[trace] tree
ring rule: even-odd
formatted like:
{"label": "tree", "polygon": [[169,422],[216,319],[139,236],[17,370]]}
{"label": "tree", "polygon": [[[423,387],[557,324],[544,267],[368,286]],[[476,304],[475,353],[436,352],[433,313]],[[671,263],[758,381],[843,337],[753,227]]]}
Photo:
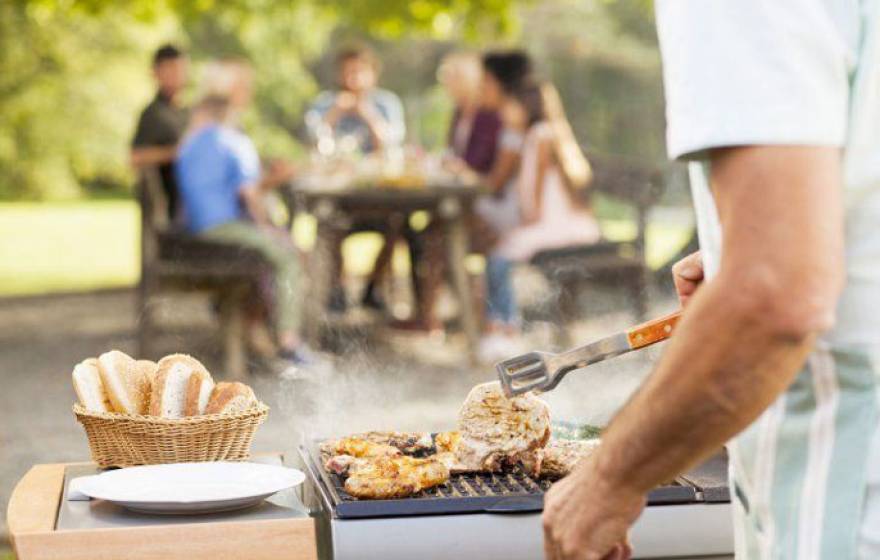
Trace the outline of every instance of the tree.
{"label": "tree", "polygon": [[[6,0],[0,3],[0,198],[61,198],[122,191],[131,183],[127,152],[136,114],[153,94],[149,73],[149,56],[159,44],[171,40],[190,48],[196,68],[207,58],[225,55],[245,56],[255,64],[257,80],[256,104],[244,122],[265,154],[290,155],[300,149],[294,138],[304,103],[318,90],[310,65],[326,50],[334,29],[376,40],[385,55],[407,74],[387,76],[407,99],[423,108],[419,119],[421,138],[436,141],[442,137],[442,117],[432,96],[434,61],[462,40],[478,46],[514,40],[523,28],[522,41],[537,53],[562,87],[575,121],[590,131],[587,140],[625,150],[633,141],[621,139],[616,127],[626,124],[614,98],[644,88],[650,98],[657,67],[648,0],[557,0],[543,3],[527,0],[260,0]],[[580,53],[572,51],[586,17],[596,52]],[[587,100],[575,94],[584,84],[587,75],[591,94]]]}
{"label": "tree", "polygon": [[435,34],[446,24],[475,28],[489,20],[504,29],[510,4],[507,0],[480,0],[468,4],[449,0],[386,1],[254,0],[129,0],[121,3],[107,0],[7,0],[0,4],[0,198],[78,197],[84,184],[95,193],[130,183],[126,154],[135,116],[150,95],[149,55],[162,41],[173,40],[191,47],[195,61],[224,54],[244,55],[254,62],[258,78],[257,109],[247,116],[261,146],[271,152],[291,152],[297,148],[289,133],[295,128],[301,106],[316,87],[305,63],[322,51],[330,31],[341,22],[384,35],[404,32]]}

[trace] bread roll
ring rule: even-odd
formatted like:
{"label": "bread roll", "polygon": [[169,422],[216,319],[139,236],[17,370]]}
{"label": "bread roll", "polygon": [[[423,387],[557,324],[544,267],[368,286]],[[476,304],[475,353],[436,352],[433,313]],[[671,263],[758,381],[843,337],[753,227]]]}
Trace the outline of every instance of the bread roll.
{"label": "bread roll", "polygon": [[147,376],[152,387],[152,384],[158,371],[158,364],[150,360],[143,359],[135,361],[135,366],[138,370],[143,372]]}
{"label": "bread roll", "polygon": [[81,404],[88,410],[98,412],[111,412],[113,408],[103,384],[99,371],[97,358],[88,358],[74,367],[72,374],[73,385],[77,396]]}
{"label": "bread roll", "polygon": [[184,416],[194,416],[204,414],[210,398],[215,386],[214,382],[210,375],[206,376],[202,375],[192,375],[189,379],[186,394],[184,412]]}
{"label": "bread roll", "polygon": [[[174,354],[162,358],[158,364],[158,369],[153,382],[149,410],[151,415],[169,418],[180,418],[185,415],[190,391],[196,391],[192,398],[194,402],[192,409],[197,412],[200,401],[201,385],[206,381],[210,381],[210,375],[205,367],[197,360],[188,355]],[[197,385],[193,378],[199,379]]]}
{"label": "bread roll", "polygon": [[123,352],[116,350],[112,350],[101,355],[98,359],[98,367],[103,385],[115,412],[130,414],[146,414],[150,387],[148,375],[141,368],[137,368],[135,360]]}
{"label": "bread roll", "polygon": [[257,400],[252,389],[248,386],[239,382],[222,382],[216,384],[204,414],[234,414],[244,412],[248,410],[257,404]]}

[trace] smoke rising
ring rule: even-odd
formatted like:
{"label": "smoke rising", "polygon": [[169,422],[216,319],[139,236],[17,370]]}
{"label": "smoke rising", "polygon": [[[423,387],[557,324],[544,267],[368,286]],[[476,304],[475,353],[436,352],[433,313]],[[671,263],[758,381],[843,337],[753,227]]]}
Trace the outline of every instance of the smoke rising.
{"label": "smoke rising", "polygon": [[[321,375],[281,382],[278,407],[297,443],[303,439],[336,436],[370,430],[437,431],[454,428],[460,405],[474,385],[497,379],[492,365],[474,366],[468,365],[463,338],[457,335],[446,341],[436,341],[423,336],[383,332],[366,337],[346,337],[347,348],[335,362],[333,370]],[[604,426],[643,381],[662,352],[663,344],[594,365],[585,370],[570,373],[555,390],[542,396],[550,405],[555,420]],[[522,352],[536,349],[560,351],[558,317],[554,316],[557,296],[552,283],[527,268],[514,279],[525,318]],[[621,290],[593,289],[582,292],[576,303],[577,319],[566,327],[572,346],[580,345],[634,325],[631,303]],[[658,316],[676,306],[669,298],[659,298],[648,315]]]}

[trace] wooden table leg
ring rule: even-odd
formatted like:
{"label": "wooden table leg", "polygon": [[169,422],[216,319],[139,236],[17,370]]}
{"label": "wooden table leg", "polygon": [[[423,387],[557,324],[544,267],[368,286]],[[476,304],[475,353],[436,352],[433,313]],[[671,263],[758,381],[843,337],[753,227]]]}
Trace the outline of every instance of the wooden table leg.
{"label": "wooden table leg", "polygon": [[453,286],[459,302],[462,325],[467,342],[469,358],[472,364],[476,362],[476,351],[479,340],[478,322],[469,279],[465,264],[468,248],[468,242],[467,227],[463,213],[456,205],[454,213],[452,208],[448,208],[447,215],[447,238],[449,263],[453,281]]}
{"label": "wooden table leg", "polygon": [[308,259],[308,286],[307,297],[304,302],[304,315],[305,335],[310,344],[316,348],[320,346],[322,330],[326,322],[326,306],[333,280],[331,276],[335,236],[336,232],[332,224],[335,211],[331,204],[322,201],[316,205],[314,214],[317,221],[315,245]]}

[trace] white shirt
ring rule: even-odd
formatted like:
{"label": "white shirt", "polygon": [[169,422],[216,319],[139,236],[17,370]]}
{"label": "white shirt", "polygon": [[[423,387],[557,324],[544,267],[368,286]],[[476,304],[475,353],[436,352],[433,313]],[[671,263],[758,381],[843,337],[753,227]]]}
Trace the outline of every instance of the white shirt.
{"label": "white shirt", "polygon": [[839,304],[836,327],[820,343],[795,381],[760,418],[729,444],[737,559],[880,558],[880,281],[880,0],[656,0],[657,19],[664,64],[670,157],[692,161],[690,175],[707,275],[717,272],[721,247],[721,232],[716,208],[708,185],[706,153],[711,148],[747,145],[806,145],[840,147],[844,150],[843,186],[846,206],[846,286]]}
{"label": "white shirt", "polygon": [[[670,157],[704,162],[707,149],[743,145],[811,145],[845,147],[844,176],[846,211],[847,284],[838,308],[837,325],[827,338],[835,345],[880,344],[880,18],[876,0],[657,0],[657,20],[663,58],[667,105],[667,140]],[[691,177],[701,242],[709,275],[718,267],[721,235],[716,211],[706,180],[706,164],[691,167]]]}

